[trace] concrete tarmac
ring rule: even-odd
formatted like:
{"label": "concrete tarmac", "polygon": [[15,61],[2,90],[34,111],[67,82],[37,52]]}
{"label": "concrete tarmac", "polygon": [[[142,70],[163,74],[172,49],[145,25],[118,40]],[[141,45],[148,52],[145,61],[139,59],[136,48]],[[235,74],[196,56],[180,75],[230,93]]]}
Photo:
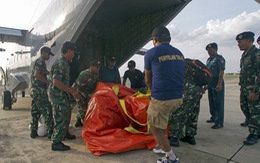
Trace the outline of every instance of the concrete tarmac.
{"label": "concrete tarmac", "polygon": [[[73,110],[72,120],[70,127],[70,132],[76,135],[77,139],[63,142],[70,146],[71,150],[64,152],[53,152],[51,149],[51,141],[48,141],[47,137],[38,137],[35,139],[31,139],[28,127],[30,120],[30,109],[31,99],[27,94],[26,97],[19,97],[17,102],[13,106],[12,110],[0,110],[0,162],[14,162],[25,163],[30,162],[35,163],[48,162],[83,163],[81,162],[106,163],[151,163],[164,155],[152,153],[154,151],[145,149],[130,151],[118,154],[109,154],[101,156],[95,156],[90,153],[81,137],[81,128],[74,128],[75,118],[77,111]],[[197,144],[195,145],[191,145],[180,141],[180,147],[172,147],[175,153],[180,159],[182,163],[231,163],[235,162],[244,163],[253,163],[260,162],[260,143],[250,146],[244,146],[243,142],[249,133],[247,127],[241,127],[240,123],[244,121],[244,117],[239,106],[239,93],[238,78],[227,78],[225,81],[225,117],[224,128],[218,129],[211,129],[212,123],[206,123],[206,120],[210,118],[207,95],[205,93],[201,101],[201,110],[199,118],[198,129],[196,138]]]}

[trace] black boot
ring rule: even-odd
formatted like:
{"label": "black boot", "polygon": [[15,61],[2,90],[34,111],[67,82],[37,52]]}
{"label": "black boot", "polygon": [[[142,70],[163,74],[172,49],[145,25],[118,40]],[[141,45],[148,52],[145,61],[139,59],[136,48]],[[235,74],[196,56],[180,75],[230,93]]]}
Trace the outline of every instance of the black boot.
{"label": "black boot", "polygon": [[66,145],[62,144],[64,143],[58,142],[60,143],[52,143],[52,150],[55,151],[65,151],[70,149],[70,147]]}
{"label": "black boot", "polygon": [[64,138],[64,139],[73,140],[71,139],[76,139],[76,136],[75,135],[71,135],[68,131]]}
{"label": "black boot", "polygon": [[179,139],[175,137],[171,137],[169,138],[170,146],[179,147]]}
{"label": "black boot", "polygon": [[252,145],[256,143],[257,143],[258,135],[254,134],[251,133],[251,135],[250,133],[244,142],[245,145]]}
{"label": "black boot", "polygon": [[190,143],[188,144],[195,145],[196,143],[196,141],[194,136],[186,136],[182,138],[181,137],[180,141]]}
{"label": "black boot", "polygon": [[240,124],[242,127],[247,127],[249,123],[249,118],[246,118],[244,122]]}
{"label": "black boot", "polygon": [[34,138],[38,136],[37,131],[35,130],[31,130],[31,132],[30,137],[34,139]]}
{"label": "black boot", "polygon": [[77,119],[76,124],[75,122],[75,127],[82,127],[83,125],[81,121],[81,119]]}

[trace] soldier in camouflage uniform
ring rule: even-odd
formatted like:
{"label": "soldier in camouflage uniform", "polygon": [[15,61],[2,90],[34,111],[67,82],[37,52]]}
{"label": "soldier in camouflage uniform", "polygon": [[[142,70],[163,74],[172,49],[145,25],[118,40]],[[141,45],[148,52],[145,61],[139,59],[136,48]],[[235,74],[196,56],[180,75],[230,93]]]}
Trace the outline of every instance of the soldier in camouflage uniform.
{"label": "soldier in camouflage uniform", "polygon": [[47,90],[48,84],[49,86],[49,81],[47,80],[47,76],[49,73],[46,68],[46,65],[45,60],[49,60],[51,54],[53,57],[54,55],[49,47],[43,46],[40,51],[41,55],[35,62],[32,72],[31,79],[31,83],[30,94],[32,98],[31,120],[30,125],[31,123],[31,135],[30,133],[31,138],[33,138],[37,137],[38,121],[41,115],[42,115],[44,119],[47,126],[48,138],[50,138],[52,134],[53,130],[53,126],[52,109],[51,105],[48,99]]}
{"label": "soldier in camouflage uniform", "polygon": [[74,43],[70,42],[65,42],[61,49],[62,55],[52,66],[50,74],[50,80],[51,82],[48,90],[49,98],[52,104],[53,113],[54,121],[54,131],[52,137],[52,150],[59,151],[63,151],[71,149],[69,146],[63,144],[62,141],[67,137],[72,140],[76,136],[68,134],[68,130],[71,117],[71,111],[69,98],[69,94],[73,95],[75,99],[79,99],[80,95],[74,88],[70,87],[70,68],[69,63],[75,55],[76,47]]}
{"label": "soldier in camouflage uniform", "polygon": [[241,58],[240,63],[240,76],[239,80],[240,90],[240,105],[242,110],[246,117],[249,117],[249,134],[244,142],[245,145],[252,145],[256,143],[258,138],[260,134],[260,101],[259,97],[260,89],[260,50],[256,48],[253,44],[254,40],[254,32],[247,31],[237,35],[236,39],[238,43],[238,46],[241,51],[244,51]]}
{"label": "soldier in camouflage uniform", "polygon": [[[169,125],[170,129],[169,134],[169,139],[171,146],[179,147],[179,139],[182,141],[187,142],[193,145],[195,145],[196,144],[195,137],[197,129],[197,125],[200,108],[200,100],[205,92],[207,88],[207,86],[200,86],[196,84],[192,75],[194,70],[195,69],[189,68],[186,63],[185,66],[185,87],[184,94],[183,103],[176,111],[171,113],[169,120]],[[183,132],[184,127],[185,127],[185,131]]]}
{"label": "soldier in camouflage uniform", "polygon": [[101,63],[99,61],[93,60],[92,62],[91,60],[90,67],[87,69],[82,71],[73,85],[73,87],[77,89],[81,96],[79,100],[77,100],[78,113],[77,117],[77,121],[75,125],[75,127],[82,127],[83,125],[84,120],[88,103],[91,97],[95,90],[97,82],[98,82],[98,75]]}

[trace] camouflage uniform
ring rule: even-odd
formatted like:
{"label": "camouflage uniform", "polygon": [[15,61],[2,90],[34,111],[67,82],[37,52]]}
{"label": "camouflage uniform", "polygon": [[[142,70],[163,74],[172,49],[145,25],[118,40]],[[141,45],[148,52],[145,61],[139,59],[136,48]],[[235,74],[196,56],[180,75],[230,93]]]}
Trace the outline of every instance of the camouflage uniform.
{"label": "camouflage uniform", "polygon": [[62,141],[65,137],[66,133],[67,134],[71,117],[71,112],[69,100],[69,96],[66,92],[62,91],[53,85],[53,79],[57,79],[64,83],[65,85],[69,86],[70,82],[70,70],[69,63],[63,56],[57,60],[52,66],[50,74],[50,80],[51,82],[48,90],[49,98],[52,104],[53,113],[54,121],[54,132],[52,136],[52,139],[54,143],[58,143]]}
{"label": "camouflage uniform", "polygon": [[240,105],[242,110],[246,117],[249,117],[249,132],[252,134],[256,134],[260,135],[260,100],[254,101],[250,101],[248,100],[249,94],[253,92],[259,94],[260,92],[260,50],[258,49],[253,45],[247,53],[243,53],[240,62],[240,68],[241,68],[240,72],[239,85],[241,86],[240,91]]}
{"label": "camouflage uniform", "polygon": [[50,103],[48,99],[47,90],[47,84],[42,82],[36,78],[34,76],[35,71],[39,71],[41,76],[43,76],[46,80],[48,72],[46,68],[46,64],[44,59],[40,56],[36,61],[32,71],[31,80],[31,90],[30,94],[32,98],[32,102],[31,107],[32,105],[31,114],[31,123],[30,121],[31,127],[31,131],[36,131],[38,128],[38,121],[41,115],[43,116],[48,129],[48,133],[52,135],[53,129],[53,125],[52,108]]}
{"label": "camouflage uniform", "polygon": [[80,99],[78,100],[77,101],[78,112],[77,119],[81,119],[82,122],[84,122],[86,111],[90,97],[89,95],[93,93],[95,91],[96,85],[98,81],[98,75],[92,73],[90,69],[87,69],[82,71],[73,85],[73,87],[77,89],[77,90],[81,95]]}
{"label": "camouflage uniform", "polygon": [[183,103],[176,111],[171,113],[169,120],[169,125],[170,129],[169,136],[171,137],[182,138],[183,129],[186,125],[185,134],[185,136],[189,136],[191,137],[196,135],[198,117],[200,109],[200,100],[205,92],[206,87],[202,87],[195,84],[192,80],[188,78],[186,74],[185,75],[185,87],[184,94]]}

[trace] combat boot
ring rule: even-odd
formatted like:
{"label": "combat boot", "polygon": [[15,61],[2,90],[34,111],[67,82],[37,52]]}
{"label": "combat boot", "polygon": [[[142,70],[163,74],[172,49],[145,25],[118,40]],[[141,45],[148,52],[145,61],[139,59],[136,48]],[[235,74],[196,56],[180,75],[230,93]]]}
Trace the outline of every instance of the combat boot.
{"label": "combat boot", "polygon": [[242,127],[247,127],[249,123],[249,118],[246,118],[244,122],[240,124]]}
{"label": "combat boot", "polygon": [[256,143],[257,143],[258,135],[254,134],[251,133],[251,135],[250,133],[244,142],[245,145],[252,145]]}
{"label": "combat boot", "polygon": [[70,149],[70,147],[69,146],[62,144],[64,143],[59,142],[57,143],[52,143],[52,150],[55,151],[65,151]]}
{"label": "combat boot", "polygon": [[68,131],[64,138],[64,140],[67,139],[69,140],[76,139],[76,136],[75,135],[71,135]]}
{"label": "combat boot", "polygon": [[83,125],[81,121],[81,119],[77,119],[76,124],[75,122],[75,127],[82,127]]}
{"label": "combat boot", "polygon": [[175,137],[170,137],[169,142],[170,142],[170,146],[179,147],[179,139]]}
{"label": "combat boot", "polygon": [[31,130],[30,138],[31,137],[33,139],[38,136],[37,131],[38,130]]}
{"label": "combat boot", "polygon": [[186,136],[182,138],[181,137],[180,141],[190,143],[188,144],[195,145],[196,143],[196,141],[194,136]]}

